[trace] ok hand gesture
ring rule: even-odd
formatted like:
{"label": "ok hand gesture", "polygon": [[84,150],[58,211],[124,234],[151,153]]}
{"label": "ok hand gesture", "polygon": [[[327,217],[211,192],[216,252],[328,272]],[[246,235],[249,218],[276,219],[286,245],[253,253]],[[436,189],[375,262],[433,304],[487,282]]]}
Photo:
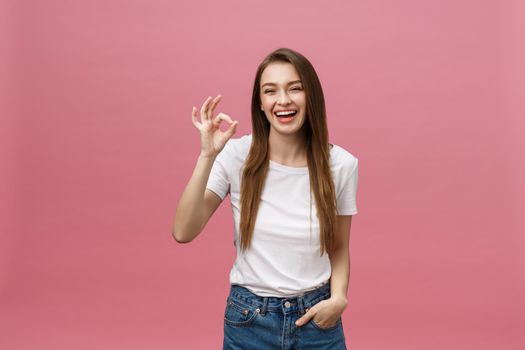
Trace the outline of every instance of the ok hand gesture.
{"label": "ok hand gesture", "polygon": [[[233,121],[231,117],[223,113],[219,113],[217,116],[213,117],[213,113],[222,96],[218,95],[212,100],[211,96],[206,99],[200,110],[201,122],[198,121],[196,115],[197,109],[193,106],[192,113],[192,121],[195,127],[200,131],[201,139],[201,156],[214,157],[222,150],[225,144],[233,135],[235,133],[238,121]],[[220,129],[220,124],[222,120],[230,124],[229,128],[224,133]]]}

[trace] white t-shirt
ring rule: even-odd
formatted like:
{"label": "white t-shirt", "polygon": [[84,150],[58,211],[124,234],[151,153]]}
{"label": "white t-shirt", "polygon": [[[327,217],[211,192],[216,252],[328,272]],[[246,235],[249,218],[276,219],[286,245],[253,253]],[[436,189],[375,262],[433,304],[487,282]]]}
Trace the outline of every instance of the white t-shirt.
{"label": "white t-shirt", "polygon": [[[310,211],[310,188],[308,167],[290,167],[270,160],[269,170],[262,194],[250,248],[241,254],[239,230],[240,218],[240,184],[244,162],[251,146],[252,134],[228,140],[223,149],[216,157],[206,186],[223,200],[229,192],[234,219],[234,242],[237,252],[237,256],[230,274],[230,284],[238,284],[261,296],[289,297],[298,295],[327,283],[331,275],[330,259],[326,253],[320,256],[319,222],[313,192],[311,196],[311,236],[309,223]],[[337,215],[357,215],[356,194],[358,181],[357,158],[341,147],[334,144],[330,151],[330,165],[335,185],[337,204]]]}

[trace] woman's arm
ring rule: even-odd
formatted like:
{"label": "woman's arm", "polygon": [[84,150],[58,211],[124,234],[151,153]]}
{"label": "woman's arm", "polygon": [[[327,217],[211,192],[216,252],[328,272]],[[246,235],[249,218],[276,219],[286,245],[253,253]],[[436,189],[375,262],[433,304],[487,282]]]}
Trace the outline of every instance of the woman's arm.
{"label": "woman's arm", "polygon": [[352,215],[337,215],[336,224],[334,252],[330,256],[330,260],[332,268],[331,281],[331,298],[337,300],[346,306],[347,302],[347,294],[349,282],[350,268],[350,262],[349,243]]}
{"label": "woman's arm", "polygon": [[[221,95],[218,95],[213,101],[210,95],[201,106],[200,113],[201,120],[199,121],[197,117],[197,109],[193,106],[192,113],[192,121],[194,125],[200,132],[201,144],[201,151],[191,178],[186,186],[177,206],[174,220],[172,228],[172,234],[176,241],[180,243],[186,243],[191,241],[200,233],[210,217],[220,204],[222,199],[210,190],[206,190],[206,186],[215,160],[224,147],[227,141],[232,137],[236,130],[237,121],[233,121],[231,117],[223,113],[219,113],[216,117],[213,117],[213,111],[221,99]],[[229,128],[223,132],[219,129],[222,120],[230,124]]]}
{"label": "woman's arm", "polygon": [[315,322],[323,328],[328,328],[334,325],[345,309],[348,303],[347,294],[348,286],[349,282],[350,266],[349,241],[352,215],[336,215],[336,226],[334,247],[334,251],[329,256],[331,264],[332,270],[330,281],[331,297],[318,303],[312,308],[296,322],[296,326],[301,326],[307,323],[311,318],[315,318]]}
{"label": "woman's arm", "polygon": [[174,220],[172,228],[172,234],[176,241],[180,243],[187,243],[192,241],[201,231],[213,213],[222,201],[220,197],[205,188],[216,156],[206,156],[200,155],[192,175],[184,190],[177,206]]}

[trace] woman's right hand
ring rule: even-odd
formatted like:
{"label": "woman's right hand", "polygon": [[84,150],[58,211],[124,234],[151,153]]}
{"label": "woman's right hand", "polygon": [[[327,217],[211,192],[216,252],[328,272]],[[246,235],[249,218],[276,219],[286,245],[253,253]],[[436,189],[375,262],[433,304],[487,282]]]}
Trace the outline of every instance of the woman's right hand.
{"label": "woman's right hand", "polygon": [[[227,141],[232,137],[235,132],[238,121],[233,121],[231,117],[223,113],[219,113],[216,117],[213,117],[213,112],[222,97],[220,94],[212,100],[209,96],[204,102],[200,110],[201,122],[198,121],[196,115],[197,111],[196,107],[193,107],[192,112],[192,121],[195,127],[200,131],[201,137],[201,156],[213,157],[220,153]],[[230,126],[224,133],[220,129],[220,123],[223,120],[230,124]]]}

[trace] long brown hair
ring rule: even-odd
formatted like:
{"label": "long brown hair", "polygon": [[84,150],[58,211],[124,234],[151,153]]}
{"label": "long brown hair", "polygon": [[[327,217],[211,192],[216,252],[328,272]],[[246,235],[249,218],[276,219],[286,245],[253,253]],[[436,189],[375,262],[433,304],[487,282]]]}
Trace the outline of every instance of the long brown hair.
{"label": "long brown hair", "polygon": [[303,126],[306,137],[307,151],[307,161],[310,178],[310,190],[314,195],[320,227],[320,246],[321,256],[326,252],[330,253],[333,247],[336,211],[336,204],[335,187],[330,169],[329,157],[330,153],[324,96],[320,81],[311,63],[301,54],[288,48],[279,48],[266,56],[257,69],[253,89],[251,108],[252,128],[252,143],[242,173],[240,202],[241,208],[240,230],[241,240],[241,250],[244,251],[250,247],[262,191],[269,168],[269,159],[268,144],[270,128],[270,124],[260,107],[261,103],[260,94],[260,79],[265,68],[270,64],[276,62],[282,62],[291,63],[297,71],[302,82],[306,97],[306,108],[305,121]]}

